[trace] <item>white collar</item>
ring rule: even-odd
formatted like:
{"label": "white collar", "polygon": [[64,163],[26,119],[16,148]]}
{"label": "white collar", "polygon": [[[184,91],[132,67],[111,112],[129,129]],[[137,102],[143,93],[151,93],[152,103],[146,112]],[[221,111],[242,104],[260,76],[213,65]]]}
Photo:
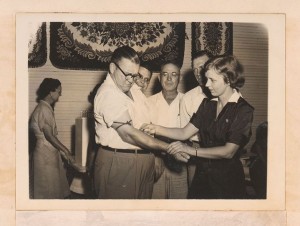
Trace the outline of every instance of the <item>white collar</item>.
{"label": "white collar", "polygon": [[[230,102],[237,103],[239,98],[242,97],[241,93],[239,92],[235,89],[233,89],[233,93],[229,99],[228,102]],[[218,98],[213,98],[212,101],[218,101]]]}

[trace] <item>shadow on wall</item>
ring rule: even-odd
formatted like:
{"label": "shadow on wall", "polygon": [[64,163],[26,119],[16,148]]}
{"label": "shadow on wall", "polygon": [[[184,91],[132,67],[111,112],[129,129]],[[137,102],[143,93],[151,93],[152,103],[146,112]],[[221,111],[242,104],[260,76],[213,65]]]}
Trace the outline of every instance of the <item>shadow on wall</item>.
{"label": "shadow on wall", "polygon": [[189,70],[184,74],[182,74],[182,78],[181,82],[183,87],[183,91],[184,89],[186,93],[187,92],[192,89],[196,87],[198,84],[198,83],[194,75],[192,70],[191,69]]}

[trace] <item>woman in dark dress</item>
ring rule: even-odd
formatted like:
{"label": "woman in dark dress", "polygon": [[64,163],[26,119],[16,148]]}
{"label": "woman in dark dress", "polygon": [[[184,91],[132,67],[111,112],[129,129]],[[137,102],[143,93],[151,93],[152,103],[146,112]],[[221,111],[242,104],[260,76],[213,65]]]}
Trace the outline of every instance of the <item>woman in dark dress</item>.
{"label": "woman in dark dress", "polygon": [[254,108],[244,100],[238,90],[244,85],[243,68],[236,58],[232,56],[219,56],[208,61],[205,67],[205,75],[207,79],[206,87],[209,89],[214,99],[209,99],[205,98],[202,102],[196,114],[194,114],[187,126],[183,128],[167,128],[151,124],[142,126],[142,130],[150,134],[154,134],[168,137],[177,140],[186,140],[198,132],[200,140],[200,148],[193,148],[179,141],[171,143],[168,149],[168,153],[173,155],[179,152],[183,152],[198,158],[198,163],[195,175],[189,193],[189,198],[216,199],[238,199],[245,198],[245,179],[242,164],[239,159],[240,152],[250,139]]}

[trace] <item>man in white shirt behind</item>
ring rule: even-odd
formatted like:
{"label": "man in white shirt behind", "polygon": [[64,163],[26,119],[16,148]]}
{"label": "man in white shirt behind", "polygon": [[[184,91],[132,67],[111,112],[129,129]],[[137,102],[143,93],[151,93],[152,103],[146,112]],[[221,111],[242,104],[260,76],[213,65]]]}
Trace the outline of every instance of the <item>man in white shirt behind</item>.
{"label": "man in white shirt behind", "polygon": [[[180,113],[181,127],[185,127],[189,122],[194,113],[196,113],[202,101],[206,96],[203,91],[201,86],[205,85],[204,77],[202,73],[205,64],[209,58],[207,51],[201,51],[194,55],[192,63],[193,71],[195,77],[198,83],[196,87],[189,91],[185,93],[182,99],[180,107]],[[188,182],[190,186],[194,176],[196,167],[195,161],[192,157],[188,163]],[[190,138],[190,145],[194,147],[199,147],[199,139],[197,135]]]}
{"label": "man in white shirt behind", "polygon": [[[162,91],[148,98],[151,110],[150,113],[151,123],[167,127],[180,127],[180,102],[183,94],[178,92],[177,89],[180,79],[180,71],[179,66],[174,63],[166,63],[161,66],[161,72],[159,76],[159,80],[162,87]],[[152,199],[183,199],[187,198],[188,187],[187,182],[187,169],[186,164],[175,160],[171,155],[159,153],[156,154],[155,160],[156,165],[155,176],[157,181],[155,182],[153,190]],[[166,139],[167,143],[173,141]],[[162,136],[160,139],[164,139]]]}
{"label": "man in white shirt behind", "polygon": [[134,83],[131,88],[130,91],[133,97],[134,101],[132,108],[130,111],[131,119],[132,117],[133,126],[138,129],[142,126],[143,123],[150,123],[150,111],[149,104],[146,97],[145,92],[146,91],[152,76],[152,72],[146,65],[142,64],[139,68],[139,76]]}

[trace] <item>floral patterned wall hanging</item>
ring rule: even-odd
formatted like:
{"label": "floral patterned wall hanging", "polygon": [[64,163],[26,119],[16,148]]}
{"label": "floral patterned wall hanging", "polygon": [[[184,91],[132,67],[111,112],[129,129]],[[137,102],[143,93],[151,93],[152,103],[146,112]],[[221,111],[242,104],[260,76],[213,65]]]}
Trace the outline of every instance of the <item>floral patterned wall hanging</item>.
{"label": "floral patterned wall hanging", "polygon": [[46,62],[47,58],[47,48],[46,27],[46,23],[44,22],[42,23],[32,23],[28,25],[29,34],[28,53],[28,67],[31,68],[39,67],[43,66]]}
{"label": "floral patterned wall hanging", "polygon": [[137,51],[141,61],[148,63],[154,71],[159,71],[162,63],[166,61],[175,61],[182,67],[184,53],[185,23],[164,23],[160,22],[150,23],[104,23],[100,22],[94,23],[74,22],[66,23],[56,22],[50,24],[50,60],[55,67],[63,69],[94,70],[108,70],[108,66],[112,53],[116,48],[124,45],[128,45]]}
{"label": "floral patterned wall hanging", "polygon": [[213,56],[227,54],[232,54],[233,44],[233,24],[229,22],[192,22],[192,56],[194,56],[197,52],[205,50]]}

